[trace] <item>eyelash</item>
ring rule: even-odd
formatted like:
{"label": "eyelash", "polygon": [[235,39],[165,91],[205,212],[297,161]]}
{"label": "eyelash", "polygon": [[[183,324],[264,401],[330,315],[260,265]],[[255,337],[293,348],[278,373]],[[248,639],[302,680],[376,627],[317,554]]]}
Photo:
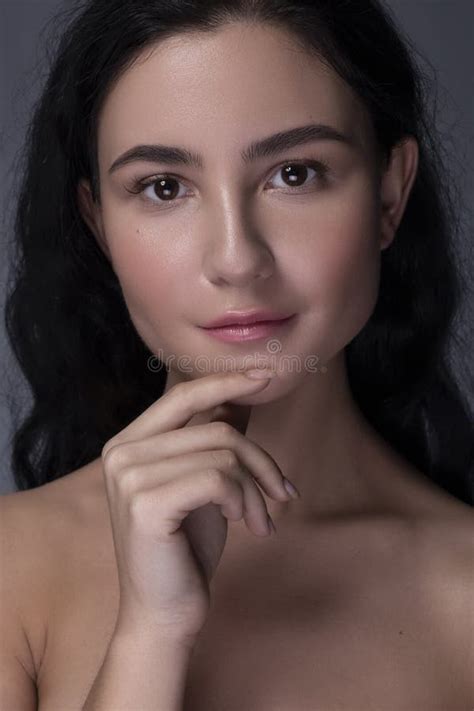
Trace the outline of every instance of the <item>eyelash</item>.
{"label": "eyelash", "polygon": [[[302,165],[316,171],[318,177],[325,184],[330,169],[328,164],[321,160],[317,161],[308,160],[306,161],[297,159],[295,160],[287,161],[274,171],[277,173],[287,166]],[[179,177],[173,174],[161,174],[144,179],[138,179],[133,181],[131,187],[125,188],[129,193],[136,194],[140,194],[144,192],[146,188],[156,183],[160,180],[171,178],[183,183]],[[169,209],[160,207],[160,201],[164,206],[167,202],[171,206],[181,198],[175,198],[169,201],[161,200],[156,201],[144,196],[144,201],[159,209]],[[288,185],[288,190],[284,194],[293,193],[309,192],[303,186],[299,186],[293,189]]]}

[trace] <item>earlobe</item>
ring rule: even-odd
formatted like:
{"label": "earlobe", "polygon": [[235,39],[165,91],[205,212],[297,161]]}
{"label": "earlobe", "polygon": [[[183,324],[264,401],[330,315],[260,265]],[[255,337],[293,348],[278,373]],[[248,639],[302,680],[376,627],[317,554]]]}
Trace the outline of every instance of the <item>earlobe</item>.
{"label": "earlobe", "polygon": [[81,179],[78,184],[77,194],[78,204],[81,216],[95,237],[101,249],[110,262],[111,257],[103,231],[101,216],[99,207],[94,202],[89,182],[85,179]]}
{"label": "earlobe", "polygon": [[387,248],[393,241],[403,216],[409,196],[416,178],[418,168],[419,152],[418,144],[415,138],[411,136],[407,136],[394,147],[392,151],[390,162],[381,180],[381,200],[382,208],[381,241],[380,245],[382,250]]}

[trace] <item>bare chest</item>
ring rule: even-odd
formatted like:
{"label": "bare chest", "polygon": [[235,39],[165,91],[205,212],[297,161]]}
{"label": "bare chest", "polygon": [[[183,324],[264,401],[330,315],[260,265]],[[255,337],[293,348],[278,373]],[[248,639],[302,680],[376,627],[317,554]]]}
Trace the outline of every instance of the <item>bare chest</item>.
{"label": "bare chest", "polygon": [[[460,709],[467,700],[465,664],[444,636],[436,602],[429,583],[405,555],[395,555],[393,566],[381,565],[377,557],[352,556],[350,566],[342,560],[321,566],[307,558],[290,561],[286,556],[232,571],[223,564],[213,581],[212,609],[194,651],[189,667],[183,711],[274,711],[363,711],[426,711]],[[104,658],[115,624],[118,607],[118,583],[114,565],[87,561],[80,575],[71,575],[56,593],[48,619],[46,644],[38,682],[42,711],[80,711]]]}
{"label": "bare chest", "polygon": [[407,711],[446,711],[461,708],[461,701],[465,703],[465,661],[461,663],[455,650],[444,644],[444,637],[434,618],[428,591],[423,592],[413,581],[406,581],[388,594],[384,584],[356,587],[347,595],[348,587],[339,580],[315,586],[311,597],[307,595],[308,587],[288,586],[280,590],[238,591],[232,600],[229,589],[215,599],[214,611],[201,635],[194,652],[186,690],[184,711],[232,711],[244,708],[250,711]]}

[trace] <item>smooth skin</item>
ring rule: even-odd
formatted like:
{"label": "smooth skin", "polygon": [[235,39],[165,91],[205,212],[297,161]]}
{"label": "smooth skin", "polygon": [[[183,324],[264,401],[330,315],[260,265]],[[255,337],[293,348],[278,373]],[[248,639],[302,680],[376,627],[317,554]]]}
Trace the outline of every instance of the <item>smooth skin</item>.
{"label": "smooth skin", "polygon": [[[214,34],[180,36],[146,49],[111,88],[100,115],[98,142],[102,205],[93,204],[87,180],[78,185],[78,200],[84,218],[119,278],[129,313],[140,337],[168,366],[165,399],[176,385],[209,386],[209,373],[223,371],[222,356],[234,371],[269,359],[278,373],[267,386],[238,396],[222,392],[222,406],[202,406],[183,428],[177,420],[166,433],[148,433],[171,446],[174,457],[229,449],[245,467],[242,431],[302,493],[298,501],[278,499],[264,491],[266,507],[276,524],[277,535],[256,539],[265,509],[256,494],[259,481],[257,462],[248,469],[256,483],[248,488],[256,507],[245,521],[232,521],[222,557],[222,510],[205,509],[210,532],[221,530],[212,553],[214,614],[202,636],[187,679],[189,709],[209,708],[210,699],[223,706],[231,693],[240,706],[233,660],[245,666],[246,682],[257,708],[264,686],[269,709],[287,684],[310,707],[330,704],[336,687],[342,708],[393,701],[394,709],[420,699],[419,708],[434,708],[438,696],[444,710],[471,698],[472,516],[469,508],[434,485],[390,447],[367,422],[349,392],[344,349],[370,319],[378,297],[381,253],[394,241],[418,170],[418,145],[412,137],[398,144],[383,169],[376,163],[373,127],[360,101],[331,69],[302,51],[285,32],[257,25],[231,25]],[[298,314],[292,327],[278,333],[279,349],[270,354],[265,341],[227,344],[211,339],[200,327],[229,309],[269,308]],[[350,144],[329,140],[309,142],[247,164],[240,154],[250,142],[312,122],[327,124],[350,138]],[[110,172],[112,164],[133,146],[156,143],[183,147],[202,156],[202,168],[137,160]],[[196,460],[191,498],[196,506],[212,493],[199,478],[203,459]],[[102,496],[102,460],[88,467],[87,487]],[[297,594],[299,609],[312,609],[303,628],[291,626],[291,596]],[[307,166],[298,189],[285,180],[284,168],[297,161]],[[153,452],[144,441],[129,452],[160,465],[160,452]],[[192,511],[182,525],[190,533],[203,532],[201,511]],[[250,648],[241,635],[251,619],[270,633],[253,636]],[[215,420],[228,421],[226,444],[215,439]],[[235,655],[223,666],[223,639],[232,639]],[[326,181],[311,169],[311,161],[324,161],[329,169]],[[307,357],[317,358],[321,367],[316,373],[304,368]],[[230,481],[240,469],[226,468],[222,460],[217,467]],[[212,536],[201,547],[202,562],[211,551]],[[279,630],[280,648],[264,648]],[[136,194],[136,181],[155,181]],[[301,663],[317,655],[318,669]],[[302,367],[288,367],[288,359],[297,356]],[[154,504],[137,511],[146,519]],[[275,594],[269,595],[267,580],[275,581]],[[151,479],[160,467],[148,463]],[[94,529],[95,540],[103,535],[98,523]],[[204,357],[210,372],[197,367]],[[340,608],[336,591],[345,598]]]}
{"label": "smooth skin", "polygon": [[[256,480],[267,495],[285,502],[291,498],[284,486],[282,473],[274,461],[256,444],[247,439],[228,423],[212,421],[205,426],[185,427],[193,415],[217,406],[228,399],[261,391],[269,384],[269,380],[253,380],[241,373],[219,373],[192,383],[178,384],[105,445],[102,454],[120,586],[120,605],[116,630],[121,634],[136,630],[155,630],[157,638],[167,638],[188,643],[197,637],[206,620],[210,605],[209,583],[222,553],[227,533],[226,519],[237,521],[244,518],[247,525],[256,535],[268,535],[267,509]],[[192,529],[182,530],[183,519],[197,509],[201,509]],[[217,517],[210,510],[202,510],[209,504],[219,507],[222,515]]]}
{"label": "smooth skin", "polygon": [[[406,709],[449,709],[472,708],[472,511],[439,489],[394,452],[367,423],[350,395],[343,350],[368,321],[377,300],[381,252],[392,244],[416,176],[419,150],[413,138],[400,143],[382,173],[375,165],[373,128],[361,103],[331,69],[306,54],[283,31],[255,25],[232,25],[212,34],[177,37],[145,50],[111,88],[100,115],[98,142],[102,206],[92,203],[88,182],[78,185],[78,203],[84,218],[116,272],[136,331],[154,354],[161,351],[169,369],[165,396],[118,434],[111,451],[84,468],[36,490],[10,496],[1,509],[11,547],[9,569],[2,668],[7,708],[36,708],[35,670],[43,708],[81,708],[113,636],[117,601],[116,562],[120,569],[129,612],[140,606],[156,613],[167,595],[183,592],[183,573],[190,572],[192,610],[187,631],[198,628],[206,611],[205,583],[212,576],[214,609],[188,672],[161,640],[161,661],[155,641],[129,632],[111,656],[88,707],[118,708],[117,699],[147,695],[154,709],[162,678],[168,682],[167,699],[180,697],[186,682],[186,709],[242,708],[242,689],[248,711],[283,708]],[[231,356],[233,371],[270,356],[265,343],[222,344],[198,328],[227,310],[263,307],[298,313],[294,324],[279,337],[281,348],[274,356],[277,374],[267,386],[249,386],[247,393],[227,390],[215,356]],[[336,141],[314,141],[245,165],[239,154],[250,142],[309,122],[326,123],[352,138],[352,147]],[[204,156],[204,168],[136,162],[109,173],[113,161],[134,146],[153,143],[183,146]],[[167,175],[176,197],[167,200],[158,180],[141,194],[128,192],[136,181]],[[285,180],[283,168],[296,160],[309,165],[299,190]],[[326,372],[286,367],[285,356],[318,357]],[[194,567],[179,526],[184,508],[194,508],[182,524],[197,548],[202,568]],[[302,492],[298,501],[280,499],[281,472]],[[152,533],[171,540],[172,557],[168,561],[147,539]],[[149,566],[155,555],[162,568],[178,573],[171,589]],[[275,521],[277,534],[260,537],[266,507]],[[325,160],[329,168],[327,183],[310,168],[309,161]],[[210,374],[196,368],[198,356],[211,362]],[[220,475],[202,477],[211,457]],[[235,520],[243,500],[249,504],[244,520]],[[179,356],[186,356],[186,368],[177,368]],[[166,512],[156,493],[166,493]],[[110,512],[116,540],[110,540]],[[211,420],[228,421],[226,430]]]}
{"label": "smooth skin", "polygon": [[[213,372],[216,356],[231,357],[234,370],[261,354],[269,360],[265,342],[223,345],[198,328],[230,308],[266,307],[298,313],[296,323],[280,337],[281,351],[272,357],[279,375],[262,391],[233,403],[251,408],[246,436],[264,448],[303,495],[298,508],[282,502],[268,502],[274,522],[303,524],[334,517],[407,505],[406,478],[396,476],[395,455],[370,427],[350,396],[343,349],[362,329],[375,307],[379,284],[380,254],[394,239],[417,171],[418,147],[411,137],[397,147],[383,176],[376,168],[372,127],[360,102],[335,73],[294,46],[287,34],[261,26],[232,25],[213,35],[173,38],[146,52],[116,83],[104,102],[99,125],[99,156],[102,208],[92,202],[88,183],[82,180],[78,192],[82,213],[119,278],[131,318],[142,340],[170,366],[166,391],[179,382],[201,378],[206,374],[193,365],[204,355]],[[326,123],[353,138],[353,147],[332,140],[314,141],[249,165],[242,163],[239,151],[251,141],[309,122]],[[135,145],[155,143],[184,146],[205,156],[205,169],[135,161],[108,173],[117,158]],[[309,171],[298,191],[283,180],[282,168],[292,161],[325,160],[331,170],[326,184]],[[134,180],[172,174],[177,197],[167,201],[156,183],[138,195],[129,193]],[[327,371],[309,372],[304,368],[305,358],[315,355]],[[301,367],[286,368],[282,358],[297,355]],[[184,355],[192,365],[177,369],[177,358]]]}

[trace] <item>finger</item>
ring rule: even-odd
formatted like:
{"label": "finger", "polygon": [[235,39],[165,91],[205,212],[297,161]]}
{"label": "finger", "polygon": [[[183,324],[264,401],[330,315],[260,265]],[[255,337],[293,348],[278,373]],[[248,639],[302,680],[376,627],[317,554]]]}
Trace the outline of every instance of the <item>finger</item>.
{"label": "finger", "polygon": [[[173,481],[178,489],[187,477],[198,472],[208,472],[212,474],[216,470],[238,482],[242,488],[244,497],[243,509],[239,519],[243,517],[250,530],[259,535],[268,535],[267,518],[268,512],[265,500],[250,471],[239,460],[234,453],[227,450],[216,450],[178,456],[160,461],[158,478],[156,464],[152,463],[138,466],[124,470],[123,474],[119,479],[119,487],[127,493],[124,499],[128,500],[146,491],[152,491]],[[228,507],[224,507],[222,513],[227,517],[235,520],[235,507],[233,503]]]}
{"label": "finger", "polygon": [[225,422],[215,422],[204,425],[199,425],[153,436],[146,439],[123,443],[120,467],[124,469],[136,466],[161,462],[166,459],[198,452],[227,449],[235,452],[243,464],[252,474],[267,495],[280,501],[288,501],[291,497],[285,488],[283,473],[274,459],[259,445],[238,432]]}
{"label": "finger", "polygon": [[262,494],[257,486],[253,485],[249,478],[244,478],[242,482],[242,486],[244,490],[243,509],[243,517],[248,528],[254,533],[261,536],[268,535],[269,531],[268,520],[269,514],[266,502]]}
{"label": "finger", "polygon": [[142,524],[143,529],[149,527],[153,532],[155,540],[165,540],[180,527],[186,517],[198,509],[211,503],[219,506],[224,517],[236,521],[242,519],[244,506],[243,502],[244,492],[240,482],[236,479],[226,475],[216,469],[212,470],[207,470],[201,472],[197,471],[188,474],[182,477],[178,487],[175,478],[157,488],[142,491],[132,499],[133,503],[133,514]]}
{"label": "finger", "polygon": [[175,385],[164,395],[155,402],[130,424],[107,442],[102,452],[102,457],[115,444],[123,441],[142,438],[183,427],[194,415],[203,410],[208,410],[234,398],[260,391],[268,384],[270,380],[252,380],[241,372],[229,371],[212,375],[190,382],[185,382]]}

